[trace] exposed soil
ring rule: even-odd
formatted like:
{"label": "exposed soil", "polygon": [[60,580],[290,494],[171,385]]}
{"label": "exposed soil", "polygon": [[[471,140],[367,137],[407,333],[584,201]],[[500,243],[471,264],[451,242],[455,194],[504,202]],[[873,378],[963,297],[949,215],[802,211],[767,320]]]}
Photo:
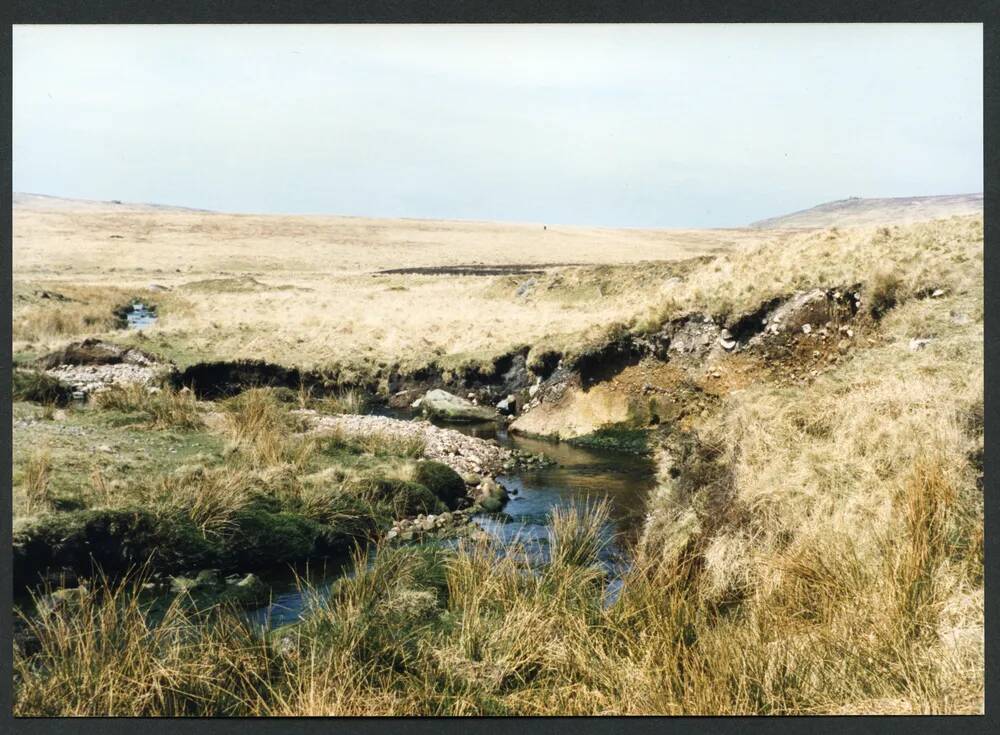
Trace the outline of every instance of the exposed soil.
{"label": "exposed soil", "polygon": [[477,264],[446,266],[409,267],[389,269],[378,271],[376,275],[446,275],[469,276],[536,275],[541,275],[548,269],[582,265],[584,264],[564,262],[566,263],[518,264],[508,265],[485,265]]}

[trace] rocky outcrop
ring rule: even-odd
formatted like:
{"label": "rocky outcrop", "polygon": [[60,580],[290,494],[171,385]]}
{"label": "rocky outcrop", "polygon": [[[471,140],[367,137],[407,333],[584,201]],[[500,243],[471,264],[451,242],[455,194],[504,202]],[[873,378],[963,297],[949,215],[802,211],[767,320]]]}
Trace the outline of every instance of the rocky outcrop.
{"label": "rocky outcrop", "polygon": [[[816,375],[824,365],[834,363],[849,349],[855,334],[851,324],[861,305],[860,285],[843,288],[814,289],[768,300],[753,311],[726,319],[698,313],[684,315],[666,322],[656,331],[641,333],[613,332],[604,344],[591,347],[574,360],[564,361],[546,380],[528,390],[528,397],[510,428],[514,432],[567,439],[580,437],[613,425],[645,425],[674,420],[688,409],[671,404],[688,401],[704,388],[702,381],[722,381],[730,356],[745,352],[780,370],[786,364],[788,376]],[[655,369],[656,364],[675,370],[675,374]],[[738,376],[731,381],[730,388],[743,380]],[[696,390],[678,390],[685,385]],[[712,385],[713,394],[721,389]]]}
{"label": "rocky outcrop", "polygon": [[477,405],[468,400],[439,389],[435,389],[427,392],[421,400],[420,407],[424,414],[430,418],[446,421],[461,423],[470,423],[494,420],[497,414],[493,409]]}

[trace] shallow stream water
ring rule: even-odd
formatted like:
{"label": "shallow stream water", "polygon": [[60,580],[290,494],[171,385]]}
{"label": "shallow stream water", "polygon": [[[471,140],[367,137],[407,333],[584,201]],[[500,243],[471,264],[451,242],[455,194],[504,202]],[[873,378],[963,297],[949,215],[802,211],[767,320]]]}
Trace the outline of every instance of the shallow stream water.
{"label": "shallow stream water", "polygon": [[[512,497],[501,512],[477,514],[472,521],[505,546],[516,542],[524,547],[532,564],[547,561],[551,511],[557,507],[581,507],[602,499],[609,501],[611,519],[602,531],[605,541],[599,560],[607,573],[606,600],[616,597],[629,562],[625,549],[638,530],[647,494],[655,482],[654,468],[651,459],[619,452],[575,447],[567,444],[512,436],[494,423],[447,426],[480,438],[495,438],[501,445],[533,453],[543,453],[556,462],[553,466],[527,469],[498,477]],[[322,600],[334,582],[350,570],[348,561],[330,561],[313,565],[297,574],[288,573],[265,579],[272,587],[272,604],[249,613],[251,620],[258,625],[276,627],[295,622],[312,602]]]}
{"label": "shallow stream water", "polygon": [[132,303],[131,309],[125,313],[127,328],[141,330],[147,328],[155,323],[157,318],[155,310],[140,302]]}

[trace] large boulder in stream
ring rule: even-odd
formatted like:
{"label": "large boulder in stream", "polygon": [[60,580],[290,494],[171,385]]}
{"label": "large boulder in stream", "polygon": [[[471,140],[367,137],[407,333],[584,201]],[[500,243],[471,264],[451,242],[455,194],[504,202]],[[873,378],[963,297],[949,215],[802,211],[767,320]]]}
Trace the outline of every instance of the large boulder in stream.
{"label": "large boulder in stream", "polygon": [[444,421],[463,423],[468,423],[493,420],[497,417],[494,409],[476,405],[469,401],[440,389],[436,389],[427,392],[423,398],[420,405],[426,416]]}

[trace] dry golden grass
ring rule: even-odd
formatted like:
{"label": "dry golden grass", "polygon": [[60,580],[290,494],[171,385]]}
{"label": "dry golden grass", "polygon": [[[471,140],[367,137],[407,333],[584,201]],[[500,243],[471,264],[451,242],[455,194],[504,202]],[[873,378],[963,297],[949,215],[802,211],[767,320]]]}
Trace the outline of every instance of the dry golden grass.
{"label": "dry golden grass", "polygon": [[[444,354],[495,352],[510,345],[626,318],[642,305],[645,295],[626,289],[604,295],[580,291],[586,298],[548,299],[545,294],[516,297],[517,287],[534,276],[496,277],[373,274],[382,269],[470,264],[628,263],[675,260],[729,250],[738,243],[783,238],[783,233],[742,230],[626,230],[489,223],[320,217],[258,216],[44,203],[42,207],[14,207],[14,265],[15,283],[14,326],[15,350],[45,351],[73,337],[111,331],[108,322],[84,323],[135,296],[157,305],[160,318],[143,345],[186,361],[211,358],[255,357],[307,366],[362,359],[393,360]],[[77,301],[63,304],[35,298],[34,290],[50,289]],[[169,291],[149,290],[152,283],[173,289]]]}
{"label": "dry golden grass", "polygon": [[191,391],[177,390],[167,387],[151,390],[145,385],[134,383],[123,385],[115,385],[95,394],[93,398],[95,405],[101,409],[143,414],[148,418],[148,427],[154,429],[174,428],[184,430],[191,430],[199,428],[204,424],[199,411],[196,399]]}
{"label": "dry golden grass", "polygon": [[132,585],[113,586],[104,583],[91,590],[82,590],[43,618],[25,621],[26,629],[37,637],[42,650],[29,662],[15,649],[15,677],[19,694],[18,712],[38,716],[173,716],[203,714],[222,716],[242,713],[267,672],[268,646],[234,615],[220,618],[217,614],[200,615],[191,611],[180,595],[157,623],[151,622]]}
{"label": "dry golden grass", "polygon": [[[669,561],[693,550],[701,566],[696,586],[699,605],[738,606],[738,615],[707,640],[723,648],[706,659],[723,662],[725,649],[745,663],[756,655],[761,677],[781,665],[774,687],[793,681],[806,688],[795,699],[771,702],[780,711],[974,712],[983,710],[983,609],[971,600],[982,599],[983,496],[973,458],[982,441],[981,408],[983,397],[981,297],[973,272],[951,274],[945,283],[953,295],[939,299],[911,300],[889,312],[881,324],[882,341],[807,386],[758,385],[730,394],[721,411],[699,427],[700,441],[721,451],[722,481],[685,493],[668,474],[671,459],[664,457],[664,482],[649,503],[651,516],[642,548]],[[934,336],[925,348],[911,351],[908,341],[915,336]],[[951,313],[979,314],[967,324],[955,324]],[[781,651],[781,659],[766,660],[768,646]],[[758,709],[749,700],[739,708]]]}
{"label": "dry golden grass", "polygon": [[43,512],[52,509],[53,499],[50,483],[52,464],[51,452],[45,446],[34,450],[28,457],[21,470],[21,476],[20,487],[22,491],[24,512],[28,514]]}

